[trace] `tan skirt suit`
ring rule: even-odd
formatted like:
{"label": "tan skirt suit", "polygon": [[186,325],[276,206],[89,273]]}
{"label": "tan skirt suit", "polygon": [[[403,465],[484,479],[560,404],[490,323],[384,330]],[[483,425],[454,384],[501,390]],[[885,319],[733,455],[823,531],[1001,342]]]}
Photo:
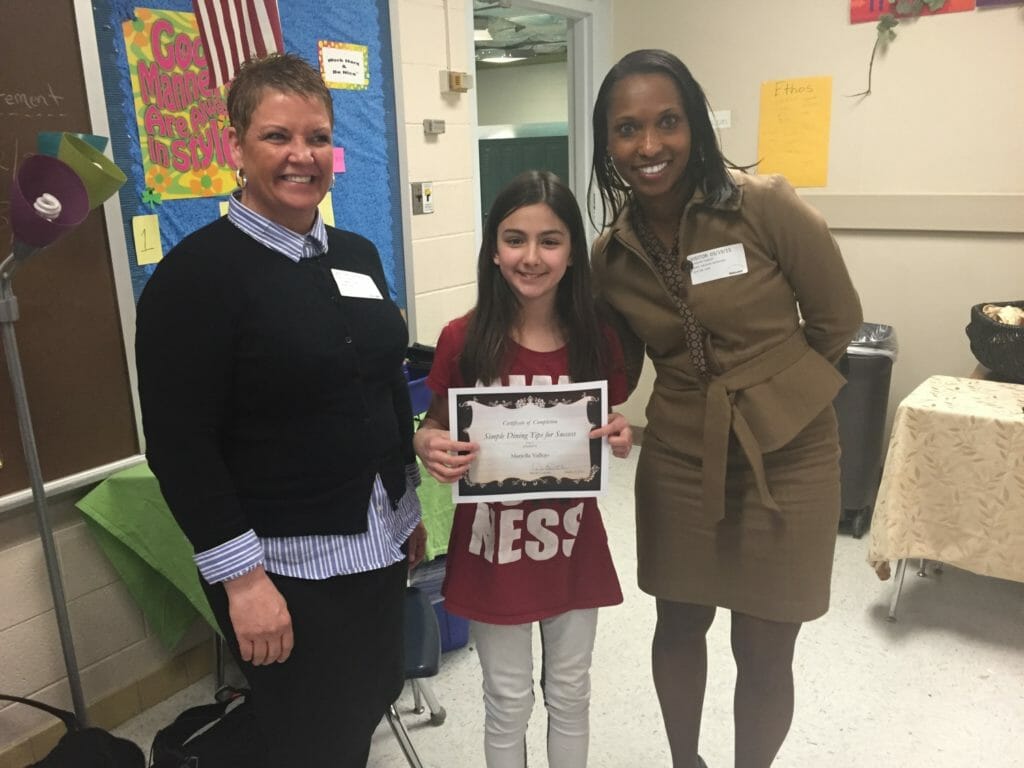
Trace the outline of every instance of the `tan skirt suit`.
{"label": "tan skirt suit", "polygon": [[860,304],[837,246],[821,216],[802,201],[783,178],[733,174],[740,192],[726,203],[712,207],[698,190],[679,221],[680,262],[690,255],[735,244],[742,244],[747,272],[694,285],[688,273],[684,300],[708,333],[707,356],[715,375],[709,384],[700,383],[687,352],[683,322],[660,275],[631,228],[628,207],[595,243],[592,258],[596,293],[621,334],[631,386],[636,384],[646,352],[656,370],[636,479],[636,506],[639,586],[646,592],[668,600],[723,607],[769,620],[801,623],[826,612],[840,502],[837,428],[831,402],[845,381],[834,366],[862,321]]}

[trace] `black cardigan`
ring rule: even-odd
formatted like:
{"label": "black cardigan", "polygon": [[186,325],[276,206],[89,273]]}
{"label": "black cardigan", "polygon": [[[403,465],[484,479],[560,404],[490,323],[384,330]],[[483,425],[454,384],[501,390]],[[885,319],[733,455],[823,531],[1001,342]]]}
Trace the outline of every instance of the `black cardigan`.
{"label": "black cardigan", "polygon": [[[137,307],[136,355],[147,457],[171,511],[198,553],[219,545],[251,528],[260,536],[357,533],[367,530],[367,509],[374,476],[379,472],[392,503],[405,492],[404,464],[413,463],[411,406],[402,367],[409,336],[398,307],[391,301],[378,255],[372,243],[350,232],[328,228],[328,253],[296,263],[251,239],[224,217],[188,236],[165,257],[147,283]],[[341,297],[330,269],[368,274],[384,299]]]}

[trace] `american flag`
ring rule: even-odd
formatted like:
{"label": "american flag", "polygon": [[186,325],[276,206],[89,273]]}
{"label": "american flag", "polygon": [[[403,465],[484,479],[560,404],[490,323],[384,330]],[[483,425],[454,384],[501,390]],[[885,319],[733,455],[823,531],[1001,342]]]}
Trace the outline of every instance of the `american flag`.
{"label": "american flag", "polygon": [[250,58],[284,50],[279,13],[276,0],[192,0],[193,7],[211,73],[215,84],[219,86],[229,83],[243,62]]}

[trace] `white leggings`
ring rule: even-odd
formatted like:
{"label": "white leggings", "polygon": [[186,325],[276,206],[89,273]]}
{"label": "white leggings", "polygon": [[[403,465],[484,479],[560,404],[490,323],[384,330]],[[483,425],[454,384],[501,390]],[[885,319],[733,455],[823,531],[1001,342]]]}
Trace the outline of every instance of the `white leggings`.
{"label": "white leggings", "polygon": [[[597,608],[571,611],[541,621],[542,661],[541,685],[548,714],[548,732],[547,745],[549,768],[586,768],[589,740],[590,669],[597,622]],[[482,668],[485,711],[485,754],[487,768],[526,768],[525,736],[534,701],[533,682],[532,623],[506,626],[472,621],[472,630]]]}

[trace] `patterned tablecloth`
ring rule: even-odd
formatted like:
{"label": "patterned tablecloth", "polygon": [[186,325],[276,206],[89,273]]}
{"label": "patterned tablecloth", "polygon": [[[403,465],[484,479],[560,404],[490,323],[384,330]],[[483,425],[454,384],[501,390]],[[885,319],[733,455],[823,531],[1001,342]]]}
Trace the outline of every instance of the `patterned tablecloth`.
{"label": "patterned tablecloth", "polygon": [[868,558],[872,565],[905,558],[924,558],[943,562],[983,575],[1024,582],[1024,385],[933,375],[902,400],[895,415],[889,449],[873,515]]}

